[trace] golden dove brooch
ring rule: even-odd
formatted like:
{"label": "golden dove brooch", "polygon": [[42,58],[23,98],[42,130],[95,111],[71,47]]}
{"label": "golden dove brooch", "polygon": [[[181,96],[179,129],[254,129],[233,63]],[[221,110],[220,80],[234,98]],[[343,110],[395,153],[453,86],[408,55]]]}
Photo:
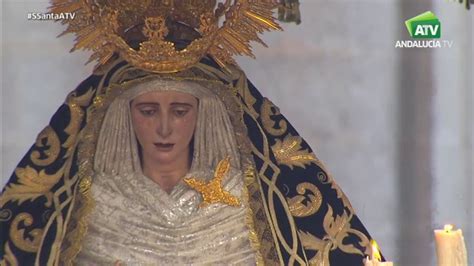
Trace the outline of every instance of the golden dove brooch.
{"label": "golden dove brooch", "polygon": [[209,181],[205,182],[197,179],[193,177],[184,179],[184,182],[192,188],[199,192],[203,196],[203,201],[200,205],[200,207],[204,207],[211,204],[217,203],[221,203],[236,207],[240,206],[240,200],[222,187],[222,182],[225,175],[229,172],[230,168],[230,157],[226,157],[226,158],[220,161],[217,166],[214,173],[214,177]]}

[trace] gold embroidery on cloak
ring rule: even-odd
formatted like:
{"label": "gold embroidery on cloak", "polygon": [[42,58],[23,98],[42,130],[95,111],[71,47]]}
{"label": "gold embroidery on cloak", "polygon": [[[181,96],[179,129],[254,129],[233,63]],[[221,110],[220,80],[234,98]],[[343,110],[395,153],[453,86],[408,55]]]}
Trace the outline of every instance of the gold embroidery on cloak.
{"label": "gold embroidery on cloak", "polygon": [[[318,211],[322,203],[322,195],[318,188],[315,185],[308,182],[298,184],[297,189],[298,195],[291,198],[287,198],[289,208],[292,215],[296,217],[306,217],[312,215]],[[307,197],[303,194],[308,190],[313,193],[307,196]],[[307,200],[306,205],[302,202]]]}
{"label": "gold embroidery on cloak", "polygon": [[[63,163],[59,170],[52,174],[46,174],[46,169],[43,167],[53,163],[57,160],[61,150],[60,141],[55,131],[49,126],[44,129],[38,136],[36,142],[36,146],[40,148],[48,158],[41,158],[42,154],[38,151],[33,151],[30,157],[33,164],[42,167],[39,171],[28,165],[25,168],[19,167],[14,171],[18,179],[17,184],[10,184],[5,190],[3,194],[0,198],[0,207],[11,201],[20,204],[27,200],[34,200],[41,196],[46,196],[45,206],[50,207],[54,201],[55,208],[50,219],[56,219],[56,234],[53,246],[54,248],[48,256],[53,257],[59,247],[64,225],[61,210],[66,206],[72,195],[71,187],[76,181],[68,179],[72,160],[70,160],[71,156],[74,151],[78,134],[82,120],[83,114],[81,107],[87,105],[93,95],[93,91],[87,91],[89,92],[76,98],[76,92],[71,93],[68,97],[66,102],[70,111],[70,122],[65,132],[69,134],[68,138],[62,145],[66,150],[63,159],[70,158]],[[42,233],[50,228],[51,220],[47,224],[45,228],[37,228],[30,231],[29,235],[35,236],[32,241],[30,237],[24,240],[23,235],[26,228],[18,229],[18,223],[23,222],[23,226],[27,227],[32,225],[32,220],[31,216],[24,216],[30,214],[22,213],[21,215],[17,215],[12,223],[17,225],[11,227],[10,234],[11,238],[15,239],[14,244],[25,251],[34,252],[40,252],[42,243]],[[53,194],[52,189],[61,179],[64,173],[65,184]],[[59,198],[65,192],[68,198],[64,201]]]}
{"label": "gold embroidery on cloak", "polygon": [[[248,199],[249,206],[247,214],[247,224],[251,231],[251,235],[255,236],[250,238],[253,247],[257,252],[257,265],[280,265],[281,263],[278,248],[272,233],[271,220],[266,213],[266,209],[263,196],[259,182],[259,178],[255,171],[255,163],[251,155],[252,145],[248,138],[248,132],[243,119],[244,112],[255,120],[259,115],[252,106],[256,103],[256,99],[251,94],[245,74],[238,68],[232,70],[231,74],[235,76],[232,80],[237,80],[236,86],[233,87],[238,96],[233,103],[238,105],[240,114],[238,122],[235,127],[237,143],[241,152],[242,158],[245,171],[245,182],[246,186],[243,192],[248,193]],[[220,97],[224,100],[226,98]]]}
{"label": "gold embroidery on cloak", "polygon": [[265,97],[261,106],[261,117],[262,123],[266,131],[271,134],[275,136],[280,136],[284,134],[287,130],[287,122],[283,119],[281,119],[278,123],[279,128],[274,128],[276,121],[272,120],[271,116],[276,116],[281,115],[278,107],[277,107],[268,99],[266,98]]}
{"label": "gold embroidery on cloak", "polygon": [[25,229],[18,228],[21,222],[27,227],[33,225],[33,218],[31,214],[27,213],[19,213],[14,219],[11,224],[10,230],[9,235],[10,233],[10,238],[16,247],[27,252],[31,252],[33,253],[37,252],[40,244],[43,233],[43,229],[33,229],[26,235],[33,239],[31,240],[27,239],[25,235]]}
{"label": "gold embroidery on cloak", "polygon": [[244,174],[244,181],[245,185],[243,190],[243,194],[244,204],[247,210],[246,214],[245,221],[249,230],[249,237],[252,248],[256,253],[256,265],[260,266],[265,264],[262,253],[266,255],[271,252],[267,251],[268,246],[263,246],[259,238],[260,237],[257,232],[255,222],[254,220],[255,214],[250,205],[250,199],[249,186],[253,186],[256,182],[253,167],[249,166]]}
{"label": "gold embroidery on cloak", "polygon": [[5,249],[4,247],[5,253],[3,258],[0,262],[0,266],[14,266],[18,265],[18,262],[10,247],[8,242],[5,243]]}
{"label": "gold embroidery on cloak", "polygon": [[94,89],[89,89],[85,94],[80,96],[76,96],[75,93],[71,93],[66,101],[68,105],[70,112],[70,122],[64,130],[69,136],[62,146],[68,149],[66,155],[64,156],[65,158],[71,156],[74,149],[71,149],[75,146],[77,139],[77,135],[78,135],[84,114],[81,107],[84,107],[88,105],[95,91]]}
{"label": "gold embroidery on cloak", "polygon": [[[310,259],[310,265],[326,266],[330,266],[329,253],[338,248],[345,253],[364,255],[368,255],[370,243],[366,235],[355,229],[351,228],[350,222],[353,216],[352,212],[349,215],[345,209],[344,212],[341,216],[337,215],[334,218],[332,207],[328,204],[328,209],[323,222],[323,227],[326,233],[326,235],[321,239],[311,234],[311,233],[300,230],[298,233],[305,249],[317,251],[317,253],[314,257]],[[359,244],[367,249],[364,253],[350,243],[349,245],[343,244],[344,239],[350,235],[348,234],[354,234],[360,239]]]}
{"label": "gold embroidery on cloak", "polygon": [[12,211],[9,209],[4,209],[0,210],[0,222],[4,222],[10,220],[12,217]]}
{"label": "gold embroidery on cloak", "polygon": [[[265,200],[267,204],[267,211],[273,225],[273,232],[276,239],[290,256],[288,260],[288,265],[293,265],[294,263],[305,264],[306,262],[305,258],[298,254],[298,247],[299,243],[297,234],[297,230],[295,222],[288,207],[286,198],[276,185],[276,181],[280,173],[280,169],[270,158],[270,150],[269,143],[266,136],[261,127],[258,127],[263,138],[263,150],[261,151],[254,145],[252,145],[252,152],[263,161],[263,165],[259,171],[260,181],[266,183],[268,187],[267,195]],[[291,238],[285,238],[279,227],[275,206],[275,198],[280,201],[291,229]],[[273,173],[271,176],[266,176],[267,169],[271,169]],[[283,261],[281,250],[277,249],[277,251],[281,261]],[[284,217],[279,216],[278,219],[282,219]]]}
{"label": "gold embroidery on cloak", "polygon": [[250,90],[248,86],[248,82],[246,77],[242,72],[237,82],[236,89],[243,99],[248,109],[247,111],[250,115],[256,119],[260,116],[259,115],[254,108],[254,104],[256,103],[256,98],[252,95]]}
{"label": "gold embroidery on cloak", "polygon": [[41,166],[45,166],[49,165],[55,161],[59,154],[60,150],[60,141],[57,135],[54,130],[51,126],[47,126],[47,127],[43,129],[37,137],[35,146],[39,148],[43,148],[48,147],[47,149],[43,151],[47,158],[41,159],[41,152],[36,150],[31,153],[30,158],[32,162],[36,165]]}
{"label": "gold embroidery on cloak", "polygon": [[353,214],[354,212],[353,208],[349,200],[345,194],[339,186],[334,181],[331,175],[325,173],[327,172],[322,166],[323,171],[318,172],[317,175],[318,180],[324,184],[331,184],[331,188],[336,191],[337,198],[342,200],[344,207],[348,208]]}
{"label": "gold embroidery on cloak", "polygon": [[[81,131],[82,137],[82,147],[79,145],[78,154],[78,164],[79,168],[73,179],[79,181],[75,188],[74,210],[71,211],[66,222],[66,229],[64,233],[64,238],[70,246],[62,247],[61,253],[58,252],[60,263],[66,265],[72,265],[73,261],[79,252],[82,245],[82,240],[87,231],[87,218],[94,207],[93,199],[90,194],[90,190],[92,183],[92,176],[93,172],[92,167],[93,157],[95,150],[95,143],[94,134],[99,132],[104,113],[100,113],[99,118],[91,120],[89,125]],[[83,111],[77,108],[78,100],[71,102],[71,118],[74,114],[76,118],[75,122],[71,121],[71,124],[67,127],[71,130],[70,132],[76,135],[79,134],[74,130],[79,130],[83,115]],[[88,107],[87,111],[89,123],[91,113],[102,107],[102,98],[97,98],[101,96],[96,96],[93,100],[93,104]],[[78,98],[81,105],[87,103],[92,97],[96,89],[91,87],[88,92],[84,94],[88,98]],[[74,221],[73,226],[70,225],[72,218]],[[75,140],[75,145],[77,144],[77,140]],[[73,143],[67,144],[72,145]]]}
{"label": "gold embroidery on cloak", "polygon": [[[80,135],[81,123],[83,122],[84,114],[82,108],[88,106],[94,94],[95,90],[92,86],[83,94],[77,97],[76,92],[70,93],[66,101],[68,107],[70,112],[70,122],[64,130],[69,136],[62,145],[62,147],[66,148],[66,154],[62,157],[66,160],[63,166],[64,178],[63,176],[64,185],[56,190],[53,196],[54,210],[45,228],[48,231],[54,222],[55,233],[51,251],[48,255],[47,264],[57,264],[59,259],[61,245],[65,235],[68,222],[69,221],[72,209],[70,208],[67,214],[63,215],[62,211],[73,203],[75,195],[75,189],[77,186],[78,175],[70,176],[71,168],[73,164],[73,153],[75,152],[78,142],[78,136]],[[65,194],[67,196],[64,201],[59,198]],[[36,263],[39,263],[39,255],[36,260]],[[40,245],[44,245],[42,241]]]}
{"label": "gold embroidery on cloak", "polygon": [[275,144],[272,146],[272,150],[278,163],[286,165],[293,169],[294,166],[305,168],[305,165],[317,160],[315,154],[311,153],[306,149],[302,150],[301,146],[302,138],[298,136],[293,136],[289,134],[282,140],[277,139]]}
{"label": "gold embroidery on cloak", "polygon": [[18,178],[18,184],[13,183],[6,187],[5,190],[0,199],[0,206],[4,206],[4,204],[10,200],[16,201],[20,204],[27,200],[34,200],[41,196],[46,196],[46,201],[45,206],[47,207],[51,206],[52,200],[52,194],[51,189],[60,179],[63,173],[63,168],[51,175],[46,174],[44,169],[40,170],[39,174],[34,168],[27,166],[24,168],[19,167],[14,171]]}

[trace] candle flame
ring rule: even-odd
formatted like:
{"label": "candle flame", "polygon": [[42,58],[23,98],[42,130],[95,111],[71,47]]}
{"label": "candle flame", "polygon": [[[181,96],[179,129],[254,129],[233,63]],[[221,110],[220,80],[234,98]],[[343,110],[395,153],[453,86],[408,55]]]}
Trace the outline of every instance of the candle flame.
{"label": "candle flame", "polygon": [[370,242],[372,249],[372,259],[377,261],[381,261],[381,255],[379,250],[380,250],[378,245],[376,241],[372,239]]}
{"label": "candle flame", "polygon": [[450,233],[453,229],[455,227],[451,224],[448,224],[444,225],[444,230],[446,233]]}

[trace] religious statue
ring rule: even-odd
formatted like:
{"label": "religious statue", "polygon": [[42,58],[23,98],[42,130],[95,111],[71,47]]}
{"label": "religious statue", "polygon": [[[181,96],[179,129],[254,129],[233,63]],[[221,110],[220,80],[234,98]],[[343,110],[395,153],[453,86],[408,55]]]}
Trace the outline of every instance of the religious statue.
{"label": "religious statue", "polygon": [[90,49],[98,64],[92,75],[72,91],[16,168],[0,197],[0,265],[142,265],[224,264],[229,265],[362,265],[365,257],[370,254],[370,236],[355,213],[349,201],[308,145],[269,99],[263,97],[232,59],[233,55],[252,55],[249,41],[262,42],[257,35],[264,31],[281,29],[272,16],[275,3],[271,0],[240,0],[219,2],[215,0],[148,0],[144,1],[118,0],[102,1],[52,0],[51,12],[76,12],[76,19],[62,22],[69,24],[66,31],[77,35],[76,49]]}

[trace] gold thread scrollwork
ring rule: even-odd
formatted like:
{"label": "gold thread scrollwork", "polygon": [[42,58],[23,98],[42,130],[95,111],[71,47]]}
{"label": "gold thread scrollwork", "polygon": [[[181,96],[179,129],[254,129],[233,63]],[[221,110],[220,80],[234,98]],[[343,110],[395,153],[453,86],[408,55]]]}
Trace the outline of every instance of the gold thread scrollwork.
{"label": "gold thread scrollwork", "polygon": [[243,72],[237,81],[236,85],[236,89],[243,99],[248,108],[248,112],[251,116],[255,118],[255,119],[259,117],[259,115],[254,108],[254,104],[256,103],[256,98],[252,95],[250,90],[248,86],[248,81],[244,73],[243,75]]}
{"label": "gold thread scrollwork", "polygon": [[33,225],[33,218],[31,214],[27,213],[21,213],[16,216],[12,222],[10,229],[10,237],[15,246],[24,251],[33,253],[37,251],[39,247],[43,233],[43,229],[34,229],[29,232],[25,238],[25,228],[20,229],[19,226],[22,221],[25,227]]}
{"label": "gold thread scrollwork", "polygon": [[48,209],[41,215],[42,219],[42,222],[46,224],[49,220],[50,219],[53,212],[52,210]]}
{"label": "gold thread scrollwork", "polygon": [[77,138],[81,125],[84,112],[81,107],[87,106],[91,100],[94,94],[95,90],[90,88],[84,95],[77,96],[73,93],[69,95],[66,101],[70,111],[70,122],[64,130],[69,136],[62,146],[68,150],[63,158],[67,158],[71,156],[73,151],[74,151],[73,147],[75,146]]}
{"label": "gold thread scrollwork", "polygon": [[[41,152],[36,150],[31,153],[30,158],[33,163],[39,166],[45,166],[49,165],[55,161],[59,154],[60,150],[60,141],[57,135],[54,130],[51,126],[47,126],[47,127],[43,129],[37,137],[35,146],[45,151]],[[41,160],[41,153],[44,153],[47,157]]]}
{"label": "gold thread scrollwork", "polygon": [[5,190],[0,198],[0,207],[4,205],[8,200],[16,201],[20,204],[27,200],[34,200],[41,196],[45,196],[47,200],[44,206],[48,207],[51,206],[52,200],[52,194],[51,189],[59,180],[63,174],[63,168],[51,175],[45,173],[44,168],[39,172],[30,166],[26,166],[26,168],[21,168],[19,167],[14,171],[18,178],[18,184],[11,184],[5,188]]}
{"label": "gold thread scrollwork", "polygon": [[279,108],[274,105],[269,99],[265,98],[264,99],[261,108],[261,115],[262,123],[266,131],[275,136],[280,136],[284,134],[287,130],[287,122],[283,119],[281,119],[278,123],[279,128],[274,128],[276,121],[272,120],[272,116],[277,116],[281,115]]}
{"label": "gold thread scrollwork", "polygon": [[[289,209],[292,215],[296,217],[306,217],[316,213],[319,209],[322,203],[322,195],[318,188],[314,185],[308,182],[305,182],[298,185],[297,188],[298,195],[291,198],[287,198]],[[313,193],[307,196],[307,197],[303,194],[308,190]],[[306,204],[302,203],[307,200]]]}
{"label": "gold thread scrollwork", "polygon": [[8,242],[6,242],[4,250],[4,256],[2,260],[0,262],[0,266],[10,266],[10,265],[14,266],[18,265],[18,262],[10,247]]}
{"label": "gold thread scrollwork", "polygon": [[2,209],[0,212],[0,222],[4,222],[10,220],[12,216],[12,211],[9,209]]}
{"label": "gold thread scrollwork", "polygon": [[321,171],[317,173],[317,177],[320,182],[324,184],[330,184],[332,189],[336,191],[337,198],[341,199],[345,207],[349,209],[352,212],[354,212],[351,204],[349,200],[340,187],[334,182],[332,177],[324,172],[325,171]]}
{"label": "gold thread scrollwork", "polygon": [[313,250],[317,252],[315,256],[309,260],[309,265],[320,266],[330,266],[329,253],[332,249],[332,242],[327,240],[321,239],[307,232],[302,232],[304,231],[299,230],[299,235],[302,242],[304,248],[308,250]]}
{"label": "gold thread scrollwork", "polygon": [[327,184],[332,183],[332,179],[325,173],[322,171],[321,171],[317,173],[317,177],[320,182],[324,184]]}
{"label": "gold thread scrollwork", "polygon": [[302,142],[302,138],[298,136],[293,136],[289,134],[282,140],[277,139],[275,144],[272,146],[272,150],[278,163],[286,165],[293,169],[294,166],[305,168],[305,165],[317,160],[316,156],[312,153],[311,153],[306,149],[302,150],[301,144]]}
{"label": "gold thread scrollwork", "polygon": [[[330,205],[328,205],[328,211],[325,216],[323,223],[323,227],[327,234],[321,239],[315,236],[310,233],[299,230],[298,234],[299,234],[302,244],[305,249],[317,251],[317,253],[314,257],[310,259],[310,265],[324,265],[322,266],[330,265],[329,252],[338,248],[344,253],[361,255],[368,254],[369,250],[369,240],[365,234],[355,229],[351,228],[350,220],[352,219],[352,214],[349,214],[345,211],[340,217],[339,215],[333,216],[333,211]],[[358,243],[363,247],[365,247],[365,251],[363,252],[351,244],[344,244],[343,241],[350,234],[356,235],[359,239]]]}
{"label": "gold thread scrollwork", "polygon": [[[61,265],[73,265],[73,262],[80,250],[82,245],[82,241],[87,231],[87,217],[91,212],[94,207],[94,200],[90,192],[92,184],[92,179],[90,175],[80,177],[79,186],[78,188],[80,193],[77,197],[78,203],[82,206],[75,210],[74,217],[77,221],[76,227],[70,231],[66,238],[70,242],[70,246],[61,252],[60,259]],[[87,171],[84,166],[79,168],[78,174],[81,175],[85,174]]]}
{"label": "gold thread scrollwork", "polygon": [[255,177],[253,173],[253,168],[249,166],[244,173],[244,181],[245,185],[243,189],[243,203],[246,209],[246,215],[245,222],[249,231],[249,238],[252,249],[256,252],[256,262],[257,266],[265,265],[264,260],[262,254],[262,244],[256,230],[254,219],[254,214],[249,202],[250,198],[248,186],[251,186],[254,181],[255,183]]}

